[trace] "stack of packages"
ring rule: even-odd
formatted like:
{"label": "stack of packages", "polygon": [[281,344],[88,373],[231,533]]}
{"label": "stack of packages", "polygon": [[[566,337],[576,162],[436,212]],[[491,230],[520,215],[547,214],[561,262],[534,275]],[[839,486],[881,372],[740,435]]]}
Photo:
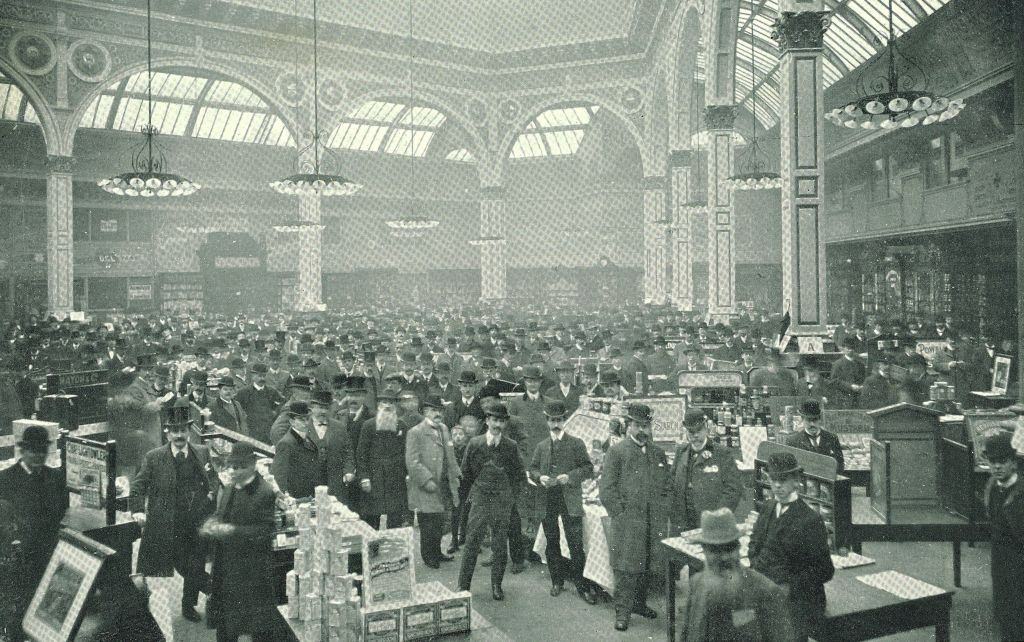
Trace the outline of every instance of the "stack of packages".
{"label": "stack of packages", "polygon": [[358,642],[361,638],[361,603],[355,585],[357,576],[348,572],[348,559],[350,548],[342,542],[349,531],[343,525],[345,515],[339,500],[328,495],[326,486],[316,487],[315,504],[317,519],[313,521],[309,505],[300,506],[296,513],[296,525],[299,531],[298,546],[294,554],[294,568],[287,575],[288,618],[301,620],[302,628],[298,631],[301,642]]}
{"label": "stack of packages", "polygon": [[363,610],[363,642],[401,642],[433,639],[444,635],[469,631],[471,627],[471,597],[469,592],[454,592],[439,582],[415,583],[411,598],[406,600],[387,602],[366,606]]}

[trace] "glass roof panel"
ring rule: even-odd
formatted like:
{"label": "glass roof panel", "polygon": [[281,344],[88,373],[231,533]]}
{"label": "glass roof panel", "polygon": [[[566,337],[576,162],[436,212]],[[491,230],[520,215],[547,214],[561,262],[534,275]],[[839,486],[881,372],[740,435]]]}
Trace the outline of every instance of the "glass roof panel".
{"label": "glass roof panel", "polygon": [[514,159],[525,158],[542,157],[548,155],[542,139],[542,134],[532,132],[528,132],[519,135],[516,140],[509,156]]}
{"label": "glass roof panel", "polygon": [[469,149],[465,148],[452,150],[446,155],[445,159],[451,161],[471,163],[476,161]]}
{"label": "glass roof panel", "polygon": [[447,121],[445,114],[430,106],[417,104],[413,105],[397,101],[374,100],[366,102],[351,111],[344,121],[327,138],[327,145],[333,148],[385,153],[421,157],[425,156],[434,135]]}
{"label": "glass roof panel", "polygon": [[592,119],[599,109],[597,105],[574,105],[553,108],[540,113],[526,126],[513,145],[509,157],[514,159],[556,155],[570,155],[576,153],[584,136],[590,127]]}
{"label": "glass roof panel", "polygon": [[406,109],[399,122],[402,125],[435,129],[441,126],[445,120],[445,115],[433,108],[421,106],[414,106],[410,109]]}
{"label": "glass roof panel", "polygon": [[38,118],[34,109],[20,89],[0,72],[0,119],[14,121],[38,123]]}

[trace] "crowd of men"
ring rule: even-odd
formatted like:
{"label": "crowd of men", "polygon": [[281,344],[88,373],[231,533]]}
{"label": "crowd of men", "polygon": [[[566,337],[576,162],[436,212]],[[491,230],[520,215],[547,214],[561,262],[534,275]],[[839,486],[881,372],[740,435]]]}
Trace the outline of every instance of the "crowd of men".
{"label": "crowd of men", "polygon": [[[145,501],[135,517],[144,528],[137,570],[150,575],[183,575],[182,615],[198,622],[198,593],[211,593],[206,611],[221,640],[233,640],[244,632],[268,639],[269,566],[253,559],[268,557],[274,494],[255,470],[255,454],[244,444],[227,461],[229,480],[218,479],[205,448],[188,440],[189,426],[215,425],[275,447],[271,474],[279,490],[296,498],[310,497],[321,484],[375,528],[419,524],[422,563],[437,569],[463,547],[458,586],[469,591],[481,550],[488,543],[492,599],[504,600],[503,573],[526,571],[537,528],[544,530],[552,598],[572,583],[585,603],[596,604],[603,591],[583,576],[583,485],[598,476],[599,496],[613,523],[609,544],[615,576],[615,629],[628,630],[631,616],[658,617],[646,603],[658,540],[705,525],[712,571],[733,572],[730,519],[743,494],[733,455],[710,439],[707,421],[700,413],[686,413],[684,438],[671,463],[651,438],[652,410],[641,403],[628,404],[618,433],[610,436],[598,471],[585,444],[562,429],[583,395],[620,398],[673,391],[680,371],[740,370],[751,387],[770,387],[773,393],[803,397],[804,431],[793,435],[791,445],[835,457],[843,465],[837,438],[820,426],[821,406],[875,408],[903,399],[920,403],[928,398],[929,367],[956,380],[958,390],[983,389],[995,352],[1013,350],[955,329],[945,319],[927,334],[915,327],[871,322],[869,334],[842,321],[832,337],[842,353],[824,377],[815,363],[801,365],[776,347],[787,329],[779,317],[751,311],[724,325],[666,309],[639,308],[588,314],[535,310],[498,315],[482,309],[369,311],[302,317],[214,318],[128,317],[98,324],[39,319],[6,326],[2,351],[6,375],[0,379],[0,420],[33,416],[41,372],[98,369],[109,371],[108,425],[118,442],[118,474],[132,479],[131,494]],[[795,461],[769,461],[774,502],[761,513],[751,548],[752,569],[788,589],[782,599],[757,577],[743,574],[770,601],[788,602],[785,630],[804,637],[824,610],[823,585],[832,575],[823,525],[795,503]],[[928,337],[948,343],[929,365],[913,346]],[[214,551],[213,578],[205,572],[209,545]],[[563,531],[571,555],[563,558],[559,544]]]}

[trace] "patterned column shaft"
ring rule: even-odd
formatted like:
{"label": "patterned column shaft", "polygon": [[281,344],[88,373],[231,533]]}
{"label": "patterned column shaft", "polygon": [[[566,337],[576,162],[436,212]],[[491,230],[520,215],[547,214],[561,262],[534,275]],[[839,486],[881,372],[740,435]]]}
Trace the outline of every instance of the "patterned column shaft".
{"label": "patterned column shaft", "polygon": [[47,177],[47,264],[48,308],[50,313],[63,318],[73,310],[73,217],[72,174],[75,163],[74,157],[50,155],[47,159],[48,172]]}
{"label": "patterned column shaft", "polygon": [[670,159],[671,177],[671,198],[673,213],[671,219],[673,264],[671,290],[671,299],[678,310],[693,310],[693,288],[692,271],[693,255],[691,241],[693,222],[689,210],[682,208],[690,199],[692,186],[691,163],[694,156],[688,149],[672,152]]}
{"label": "patterned column shaft", "polygon": [[297,311],[304,312],[317,310],[322,302],[322,250],[321,197],[317,195],[300,195],[298,204],[300,221],[312,224],[295,233],[299,238],[297,289],[295,301]]}
{"label": "patterned column shaft", "polygon": [[824,127],[822,60],[823,35],[829,24],[829,11],[784,11],[775,24],[772,35],[780,47],[779,83],[782,100],[780,120],[781,170],[782,182],[781,207],[783,306],[791,314],[791,334],[806,334],[823,330],[825,322],[825,271],[824,248],[820,233],[820,216],[823,205]]}
{"label": "patterned column shaft", "polygon": [[[488,301],[501,301],[507,297],[506,277],[507,271],[505,256],[505,242],[489,242],[481,246],[481,298]],[[480,238],[505,239],[504,220],[504,192],[499,187],[484,190],[480,205]]]}
{"label": "patterned column shaft", "polygon": [[668,291],[666,282],[667,262],[667,242],[666,225],[667,213],[665,176],[648,176],[643,179],[644,268],[644,302],[659,305],[665,303]]}
{"label": "patterned column shaft", "polygon": [[735,311],[735,202],[733,192],[721,183],[733,173],[734,154],[733,143],[733,127],[737,110],[731,105],[712,105],[705,108],[705,119],[709,137],[708,156],[708,263],[708,310],[712,316],[727,316]]}

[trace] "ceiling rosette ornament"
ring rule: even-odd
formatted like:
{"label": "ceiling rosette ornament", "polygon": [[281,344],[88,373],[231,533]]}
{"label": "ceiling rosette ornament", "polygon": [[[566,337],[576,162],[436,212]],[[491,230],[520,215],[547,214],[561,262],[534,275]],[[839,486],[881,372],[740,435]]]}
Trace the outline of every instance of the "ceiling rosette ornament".
{"label": "ceiling rosette ornament", "polygon": [[20,72],[30,75],[41,76],[50,72],[56,64],[57,54],[55,45],[47,36],[32,32],[20,32],[13,37],[8,46],[8,54],[14,65]]}
{"label": "ceiling rosette ornament", "polygon": [[522,111],[522,108],[519,102],[513,99],[505,99],[499,104],[498,111],[499,116],[504,123],[512,123],[518,118]]}
{"label": "ceiling rosette ornament", "polygon": [[109,53],[101,44],[91,41],[77,41],[70,46],[68,53],[69,68],[76,77],[85,82],[94,83],[99,82],[107,76],[111,66],[111,58]]}
{"label": "ceiling rosette ornament", "polygon": [[327,79],[320,84],[318,95],[320,103],[322,106],[330,111],[338,111],[343,107],[346,97],[346,90],[344,84],[333,79]]}
{"label": "ceiling rosette ornament", "polygon": [[277,94],[285,105],[294,108],[299,106],[305,97],[306,91],[306,84],[303,78],[298,74],[292,71],[287,71],[278,75],[275,82]]}
{"label": "ceiling rosette ornament", "polygon": [[643,93],[639,88],[630,86],[623,89],[620,95],[620,102],[627,112],[631,114],[637,113],[643,108],[644,104]]}
{"label": "ceiling rosette ornament", "polygon": [[469,119],[474,125],[481,126],[485,125],[487,121],[487,106],[484,101],[478,98],[471,98],[466,104],[466,112]]}

